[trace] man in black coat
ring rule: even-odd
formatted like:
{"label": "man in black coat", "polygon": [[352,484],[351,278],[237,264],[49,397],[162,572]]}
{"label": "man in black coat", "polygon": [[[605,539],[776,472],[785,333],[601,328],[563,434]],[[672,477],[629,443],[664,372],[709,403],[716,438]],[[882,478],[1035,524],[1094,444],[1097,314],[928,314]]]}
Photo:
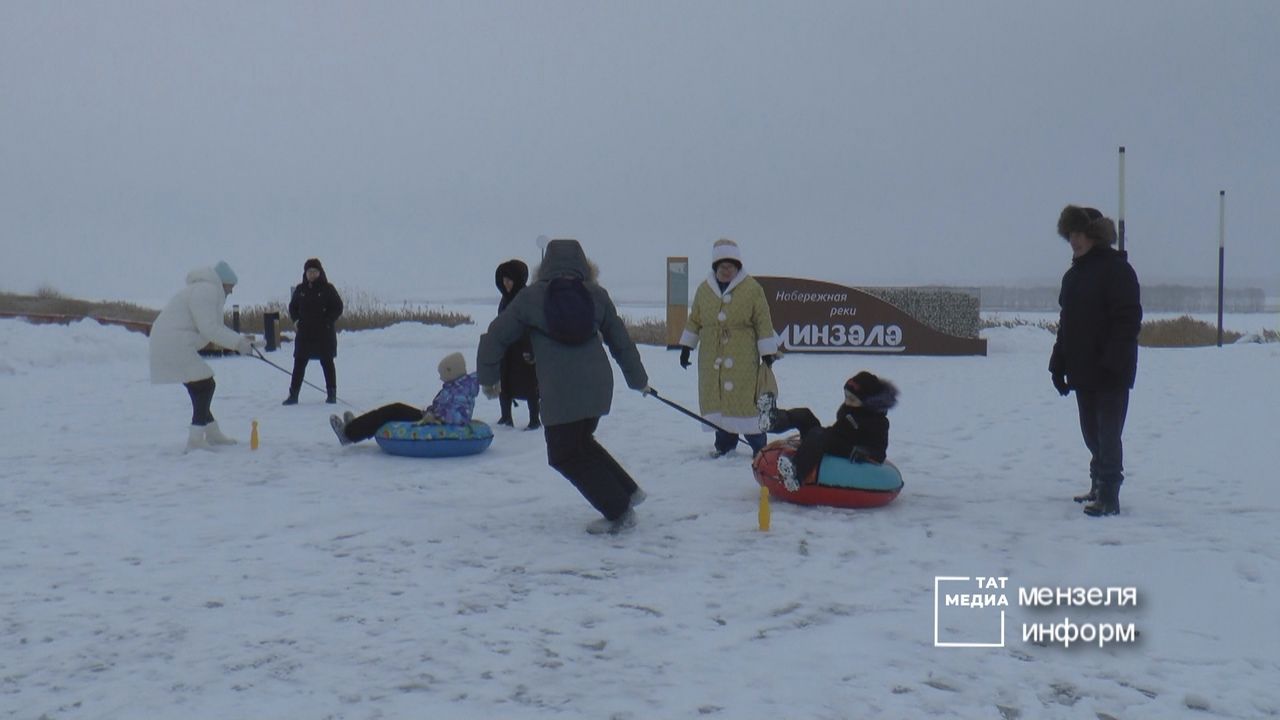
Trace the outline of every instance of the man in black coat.
{"label": "man in black coat", "polygon": [[313,257],[305,261],[302,282],[294,287],[288,309],[291,320],[295,323],[294,362],[289,394],[282,405],[296,405],[309,359],[319,359],[325,376],[327,396],[326,403],[336,404],[336,371],[334,362],[337,347],[335,322],[343,313],[343,303],[334,286],[330,283],[319,260]]}
{"label": "man in black coat", "polygon": [[1068,205],[1059,216],[1057,233],[1071,244],[1073,263],[1063,277],[1059,298],[1061,311],[1057,336],[1049,364],[1054,388],[1063,396],[1075,390],[1083,439],[1090,452],[1091,491],[1074,499],[1078,502],[1087,502],[1083,512],[1093,517],[1119,514],[1118,492],[1123,481],[1123,455],[1122,436],[1130,392],[1136,377],[1138,338],[1142,317],[1139,281],[1124,252],[1113,249],[1116,239],[1115,224],[1096,209]]}

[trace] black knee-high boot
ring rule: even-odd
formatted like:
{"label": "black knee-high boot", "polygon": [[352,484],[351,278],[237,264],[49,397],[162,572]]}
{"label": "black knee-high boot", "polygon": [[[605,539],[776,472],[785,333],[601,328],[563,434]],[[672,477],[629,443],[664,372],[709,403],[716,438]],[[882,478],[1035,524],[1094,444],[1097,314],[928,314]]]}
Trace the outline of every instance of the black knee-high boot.
{"label": "black knee-high boot", "polygon": [[539,398],[536,395],[527,400],[529,412],[529,423],[526,429],[531,430],[537,429],[541,427]]}
{"label": "black knee-high boot", "polygon": [[336,404],[337,400],[336,393],[336,367],[332,358],[323,358],[320,360],[326,383],[326,402],[329,404]]}
{"label": "black knee-high boot", "polygon": [[283,401],[282,405],[296,405],[298,402],[300,389],[305,377],[305,373],[308,360],[304,358],[295,357],[289,390],[288,397]]}
{"label": "black knee-high boot", "polygon": [[509,394],[505,392],[501,392],[499,397],[501,414],[497,424],[500,425],[513,426],[512,409],[513,401],[513,397]]}

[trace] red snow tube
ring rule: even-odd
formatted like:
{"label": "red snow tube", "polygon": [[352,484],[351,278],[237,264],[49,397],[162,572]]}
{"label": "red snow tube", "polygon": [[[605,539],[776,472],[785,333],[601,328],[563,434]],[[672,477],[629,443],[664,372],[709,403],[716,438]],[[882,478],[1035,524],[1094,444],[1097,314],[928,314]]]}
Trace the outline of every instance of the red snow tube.
{"label": "red snow tube", "polygon": [[799,440],[799,435],[771,442],[752,461],[753,473],[758,484],[769,489],[771,497],[801,505],[815,505],[848,508],[869,508],[887,505],[899,495],[904,484],[899,469],[889,461],[882,464],[858,463],[832,456],[824,456],[821,465],[805,479],[797,491],[787,490],[777,471],[777,461],[780,455],[794,456]]}

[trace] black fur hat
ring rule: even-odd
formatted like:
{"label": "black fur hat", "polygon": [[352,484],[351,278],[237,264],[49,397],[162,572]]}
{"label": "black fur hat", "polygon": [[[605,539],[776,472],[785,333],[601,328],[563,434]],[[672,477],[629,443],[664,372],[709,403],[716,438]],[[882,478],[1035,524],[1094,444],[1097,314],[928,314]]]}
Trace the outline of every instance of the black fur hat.
{"label": "black fur hat", "polygon": [[1062,211],[1058,220],[1057,227],[1058,234],[1064,239],[1068,239],[1073,232],[1080,232],[1092,240],[1110,245],[1115,244],[1117,236],[1114,223],[1095,208],[1068,205]]}
{"label": "black fur hat", "polygon": [[315,258],[309,258],[304,263],[304,272],[302,278],[302,283],[308,283],[306,272],[311,269],[315,269],[319,271],[319,276],[316,281],[322,283],[328,283],[327,275],[319,259]]}
{"label": "black fur hat", "polygon": [[864,406],[882,413],[886,412],[895,406],[898,394],[898,390],[892,383],[866,371],[862,371],[845,382],[844,390],[858,398]]}

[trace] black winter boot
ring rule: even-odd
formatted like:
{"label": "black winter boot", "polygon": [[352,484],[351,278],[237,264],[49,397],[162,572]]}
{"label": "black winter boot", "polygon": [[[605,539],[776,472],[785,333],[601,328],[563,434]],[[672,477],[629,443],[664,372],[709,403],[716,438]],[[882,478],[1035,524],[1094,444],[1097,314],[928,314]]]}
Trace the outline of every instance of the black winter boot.
{"label": "black winter boot", "polygon": [[336,388],[331,387],[327,389],[327,393],[326,404],[337,404]]}
{"label": "black winter boot", "polygon": [[289,406],[293,405],[297,405],[299,400],[297,393],[291,392],[287,398],[282,402],[282,405]]}
{"label": "black winter boot", "polygon": [[1073,496],[1074,502],[1080,503],[1093,502],[1097,500],[1098,494],[1098,483],[1096,479],[1092,479],[1090,490],[1085,494]]}
{"label": "black winter boot", "polygon": [[540,415],[540,404],[539,399],[535,397],[527,401],[529,413],[529,423],[526,430],[535,430],[541,428]]}
{"label": "black winter boot", "polygon": [[1121,512],[1118,498],[1119,484],[1113,483],[1100,483],[1097,490],[1097,498],[1084,507],[1083,511],[1087,516],[1098,517],[1117,515]]}

